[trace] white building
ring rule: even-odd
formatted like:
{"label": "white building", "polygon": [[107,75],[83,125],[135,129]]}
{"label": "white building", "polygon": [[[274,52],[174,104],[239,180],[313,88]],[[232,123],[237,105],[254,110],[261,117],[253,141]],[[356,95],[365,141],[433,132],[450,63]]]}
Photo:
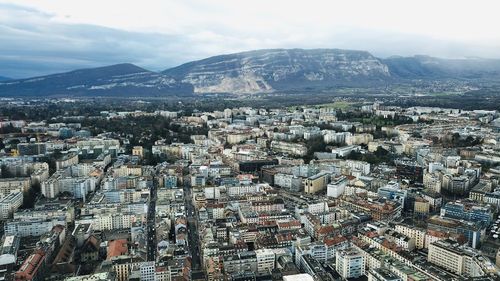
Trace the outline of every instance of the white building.
{"label": "white building", "polygon": [[156,268],[154,260],[150,262],[142,262],[138,265],[140,274],[140,280],[143,281],[155,281],[155,272]]}
{"label": "white building", "polygon": [[359,278],[365,274],[365,264],[364,255],[359,251],[354,248],[347,248],[349,249],[341,250],[336,252],[336,270],[343,279],[354,278]]}
{"label": "white building", "polygon": [[428,261],[456,274],[468,277],[477,277],[485,275],[479,263],[480,261],[479,256],[477,251],[466,246],[460,246],[457,242],[449,240],[441,240],[430,244],[428,254]]}
{"label": "white building", "polygon": [[435,171],[439,171],[444,170],[444,165],[442,163],[436,162],[432,162],[428,164],[430,165],[429,166],[428,169],[429,173],[434,173]]}
{"label": "white building", "polygon": [[11,192],[16,191],[27,192],[31,186],[31,180],[28,176],[23,178],[8,178],[0,179],[0,196],[6,196],[10,194]]}
{"label": "white building", "polygon": [[47,220],[37,219],[32,219],[14,220],[6,222],[4,226],[4,230],[6,235],[16,235],[20,237],[35,236],[40,236],[52,230],[53,227],[57,225],[66,226],[65,217],[61,217],[59,218],[51,219]]}
{"label": "white building", "polygon": [[219,199],[221,195],[221,190],[224,188],[221,186],[217,186],[219,187],[214,186],[212,187],[206,187],[203,189],[205,198],[208,199]]}
{"label": "white building", "polygon": [[331,183],[327,185],[327,196],[337,198],[341,196],[344,192],[348,182],[347,178],[344,176],[339,176],[341,177],[334,178],[331,182]]}
{"label": "white building", "polygon": [[354,145],[349,145],[351,146],[346,146],[332,149],[332,153],[339,157],[344,157],[350,154],[351,152],[360,150],[360,146]]}
{"label": "white building", "polygon": [[426,230],[411,226],[400,224],[395,225],[395,230],[415,240],[415,248],[420,249],[425,248]]}
{"label": "white building", "polygon": [[434,192],[440,193],[441,191],[442,181],[440,176],[439,173],[435,172],[428,172],[430,173],[425,173],[423,177],[423,184],[425,188],[433,191]]}
{"label": "white building", "polygon": [[303,274],[299,274],[289,275],[283,276],[283,281],[314,281],[314,279],[311,275],[306,273],[301,273]]}
{"label": "white building", "polygon": [[373,141],[373,135],[369,134],[356,134],[352,135],[347,135],[345,141],[347,145],[354,145],[367,144],[372,141]]}
{"label": "white building", "polygon": [[351,135],[351,133],[347,132],[337,132],[339,133],[331,132],[327,132],[323,137],[324,142],[327,144],[333,143],[340,144],[344,144],[345,142],[346,136]]}
{"label": "white building", "polygon": [[11,218],[14,212],[22,205],[23,201],[23,193],[19,191],[15,192],[13,192],[6,196],[1,199],[0,200],[0,220],[5,220]]}
{"label": "white building", "polygon": [[267,274],[271,272],[275,267],[275,253],[270,249],[260,249],[255,251],[257,262],[257,272],[260,273],[265,273]]}
{"label": "white building", "polygon": [[134,222],[140,219],[141,215],[138,215],[134,212],[120,212],[116,213],[112,212],[108,213],[97,214],[93,216],[89,217],[85,217],[77,221],[79,224],[86,223],[92,224],[94,230],[98,231],[107,230],[128,229],[132,226]]}
{"label": "white building", "polygon": [[294,175],[280,173],[276,173],[274,177],[274,185],[277,186],[293,191],[298,192],[302,189],[302,180],[301,178]]}
{"label": "white building", "polygon": [[271,149],[277,152],[286,153],[293,155],[301,156],[305,156],[307,153],[307,148],[305,145],[297,143],[293,143],[280,141],[272,141],[271,144]]}
{"label": "white building", "polygon": [[269,185],[266,184],[254,184],[250,185],[230,186],[227,187],[227,195],[230,196],[240,196],[246,194],[253,194],[261,192],[262,188],[263,188]]}
{"label": "white building", "polygon": [[347,159],[346,164],[350,169],[351,167],[351,174],[352,174],[359,171],[361,174],[362,175],[369,175],[370,173],[370,164],[364,161],[348,160]]}

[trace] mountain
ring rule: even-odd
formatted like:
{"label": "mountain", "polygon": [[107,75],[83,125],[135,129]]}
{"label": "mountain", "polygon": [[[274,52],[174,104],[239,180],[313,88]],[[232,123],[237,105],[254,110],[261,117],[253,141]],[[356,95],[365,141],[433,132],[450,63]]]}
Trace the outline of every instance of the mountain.
{"label": "mountain", "polygon": [[171,78],[155,72],[149,71],[134,65],[126,63],[102,67],[76,70],[74,71],[26,79],[12,80],[0,82],[0,96],[44,96],[77,95],[89,96],[100,95],[117,95],[124,96],[147,95],[180,94],[189,94],[193,92],[192,86],[188,84],[180,83]]}
{"label": "mountain", "polygon": [[359,87],[418,79],[491,79],[500,80],[500,60],[474,58],[462,59],[444,59],[425,56],[377,58],[365,51],[360,51],[333,49],[268,49],[216,56],[188,63],[163,71],[162,73],[179,81],[192,84],[196,93],[217,93],[221,92],[238,93],[253,93],[279,91],[307,89],[324,89],[337,86],[355,86]]}
{"label": "mountain", "polygon": [[425,56],[377,58],[365,51],[330,49],[265,49],[217,56],[191,62],[165,70],[160,73],[150,71],[131,64],[120,64],[104,67],[84,69],[27,79],[0,81],[0,96],[144,96],[187,95],[195,93],[235,93],[239,94],[299,90],[322,90],[342,86],[365,87],[395,83],[403,83],[417,79],[429,80],[452,79],[463,79],[468,80],[487,79],[500,81],[500,60],[494,60],[474,58],[462,59],[444,59]]}
{"label": "mountain", "polygon": [[0,76],[0,81],[4,81],[11,80],[11,78],[5,77],[4,76]]}
{"label": "mountain", "polygon": [[268,49],[216,56],[201,60],[187,63],[164,71],[162,73],[182,82],[192,84],[196,93],[218,93],[222,92],[243,93],[270,92],[276,90],[283,90],[363,84],[384,81],[391,77],[388,67],[369,53],[364,51],[341,50],[337,49],[314,49],[310,50],[298,49]]}
{"label": "mountain", "polygon": [[413,79],[444,79],[448,78],[471,79],[483,78],[500,79],[500,60],[475,58],[459,59],[444,59],[421,55],[410,57],[392,57],[380,60],[387,65],[392,76],[396,78]]}

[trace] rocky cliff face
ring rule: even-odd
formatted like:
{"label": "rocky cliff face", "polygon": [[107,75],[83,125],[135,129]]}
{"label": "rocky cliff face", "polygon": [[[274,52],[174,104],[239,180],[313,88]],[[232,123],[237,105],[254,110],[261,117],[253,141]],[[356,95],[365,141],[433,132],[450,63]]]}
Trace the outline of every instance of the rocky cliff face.
{"label": "rocky cliff face", "polygon": [[235,93],[245,93],[268,92],[276,90],[284,90],[299,87],[312,87],[324,85],[335,85],[350,84],[361,80],[370,81],[384,80],[390,76],[388,67],[379,60],[367,52],[332,49],[317,49],[313,50],[293,49],[274,49],[270,50],[260,50],[213,57],[206,59],[188,63],[165,71],[162,73],[185,83],[192,84],[196,93],[230,92]]}

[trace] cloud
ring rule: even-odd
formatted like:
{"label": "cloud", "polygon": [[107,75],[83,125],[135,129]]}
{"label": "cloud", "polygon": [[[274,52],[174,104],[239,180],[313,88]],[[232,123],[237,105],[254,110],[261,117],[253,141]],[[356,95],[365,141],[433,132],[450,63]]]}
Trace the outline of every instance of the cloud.
{"label": "cloud", "polygon": [[114,1],[88,0],[57,1],[53,0],[19,0],[7,2],[0,0],[0,75],[12,77],[26,77],[66,71],[79,68],[100,66],[125,62],[130,62],[151,70],[162,70],[188,61],[225,53],[265,48],[338,48],[366,50],[378,56],[425,54],[443,57],[462,57],[467,56],[500,57],[500,34],[495,30],[500,21],[495,15],[494,2],[481,0],[475,5],[458,3],[447,0],[437,3],[426,0],[413,2],[388,0],[374,1],[286,1],[178,0]]}
{"label": "cloud", "polygon": [[[71,70],[76,68],[89,67],[125,62],[137,63],[146,67],[157,68],[161,65],[173,65],[179,63],[172,54],[179,44],[182,44],[182,38],[160,34],[132,32],[85,24],[64,24],[51,21],[51,15],[24,7],[0,5],[1,14],[0,33],[0,71],[3,75],[15,77],[24,77]],[[9,17],[3,17],[6,13]]]}

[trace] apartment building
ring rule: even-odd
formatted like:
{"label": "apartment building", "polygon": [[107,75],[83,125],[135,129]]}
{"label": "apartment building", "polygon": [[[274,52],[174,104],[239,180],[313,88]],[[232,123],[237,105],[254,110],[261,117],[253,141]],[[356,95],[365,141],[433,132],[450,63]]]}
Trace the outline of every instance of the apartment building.
{"label": "apartment building", "polygon": [[12,218],[14,212],[22,205],[23,201],[23,193],[19,191],[15,192],[13,192],[6,196],[1,199],[0,200],[0,220],[5,220],[11,218]]}
{"label": "apartment building", "polygon": [[22,178],[4,178],[0,179],[0,197],[2,197],[6,196],[15,191],[27,192],[31,186],[31,181],[30,177],[24,177]]}
{"label": "apartment building", "polygon": [[421,249],[425,247],[426,231],[426,230],[413,226],[406,225],[402,224],[398,224],[394,227],[396,231],[405,235],[415,240],[415,246],[417,249]]}
{"label": "apartment building", "polygon": [[275,253],[270,249],[260,249],[255,251],[257,264],[257,272],[261,274],[269,274],[275,267]]}
{"label": "apartment building", "polygon": [[355,278],[359,278],[365,274],[365,259],[363,254],[358,250],[354,248],[350,248],[342,250],[336,252],[336,270],[343,279]]}
{"label": "apartment building", "polygon": [[327,196],[330,197],[337,198],[341,196],[344,192],[348,182],[347,178],[344,176],[340,176],[333,179],[332,180],[327,186]]}
{"label": "apartment building", "polygon": [[277,152],[283,153],[287,153],[293,155],[301,156],[305,156],[307,153],[307,148],[305,145],[297,143],[293,143],[281,141],[272,141],[271,144],[271,149]]}
{"label": "apartment building", "polygon": [[453,273],[469,277],[476,277],[483,276],[484,273],[477,259],[478,254],[475,250],[466,246],[463,246],[456,242],[448,239],[440,240],[430,244],[428,254],[428,261],[446,269]]}
{"label": "apartment building", "polygon": [[60,218],[46,219],[21,219],[23,220],[18,219],[9,221],[4,224],[4,228],[5,234],[10,235],[15,235],[20,237],[35,236],[40,236],[52,230],[53,227],[57,225],[66,225],[65,217],[58,217]]}

